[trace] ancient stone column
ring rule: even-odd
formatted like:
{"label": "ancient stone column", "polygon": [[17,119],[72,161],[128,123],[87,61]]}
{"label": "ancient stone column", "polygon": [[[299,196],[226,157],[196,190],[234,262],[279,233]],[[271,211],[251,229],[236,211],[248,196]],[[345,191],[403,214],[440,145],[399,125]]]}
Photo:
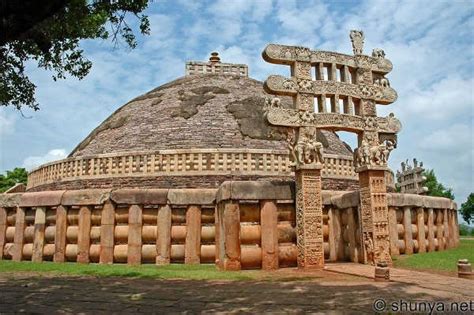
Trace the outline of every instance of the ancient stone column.
{"label": "ancient stone column", "polygon": [[445,249],[449,249],[450,247],[450,234],[448,220],[448,211],[447,209],[443,209],[443,220],[444,234],[443,232],[444,239]]}
{"label": "ancient stone column", "polygon": [[45,207],[37,207],[35,212],[34,231],[33,249],[32,256],[32,262],[42,262],[43,258],[44,237],[45,235],[46,211]]}
{"label": "ancient stone column", "polygon": [[158,233],[156,247],[157,245],[157,251],[156,264],[161,265],[170,264],[171,239],[171,208],[169,205],[165,205],[159,208],[157,221]]}
{"label": "ancient stone column", "polygon": [[0,207],[0,260],[4,259],[3,258],[3,254],[4,250],[6,233],[7,223],[7,212],[6,208],[2,207]]}
{"label": "ancient stone column", "polygon": [[417,218],[416,222],[417,222],[418,235],[417,239],[419,248],[417,253],[422,253],[426,252],[426,243],[425,232],[424,213],[424,209],[421,207],[417,209]]}
{"label": "ancient stone column", "polygon": [[357,215],[355,210],[354,212],[354,208],[351,207],[347,209],[347,220],[348,234],[349,246],[350,260],[353,262],[358,262],[359,260],[359,251],[356,240],[357,237],[356,232],[357,228],[355,216]]}
{"label": "ancient stone column", "polygon": [[19,207],[17,207],[15,222],[14,246],[14,247],[12,255],[12,260],[15,261],[21,261],[22,259],[23,247],[24,236],[25,222],[25,208]]}
{"label": "ancient stone column", "polygon": [[435,242],[434,223],[434,212],[432,208],[429,208],[428,211],[428,251],[431,252],[436,250]]}
{"label": "ancient stone column", "polygon": [[222,221],[224,229],[224,235],[221,236],[221,242],[224,241],[224,248],[223,259],[223,263],[222,263],[224,270],[241,270],[241,255],[240,232],[240,211],[238,202],[232,201],[227,201],[223,208]]}
{"label": "ancient stone column", "polygon": [[129,209],[128,234],[128,245],[127,260],[127,264],[132,265],[137,265],[141,264],[142,238],[142,208],[138,205],[131,205]]}
{"label": "ancient stone column", "polygon": [[297,243],[298,251],[297,262],[299,268],[324,268],[323,222],[322,204],[321,187],[321,166],[315,166],[312,168],[301,168],[296,170],[296,212],[297,234]]}
{"label": "ancient stone column", "polygon": [[78,237],[77,244],[78,250],[77,263],[89,263],[90,238],[91,222],[91,209],[87,206],[82,206],[79,211],[78,230]]}
{"label": "ancient stone column", "polygon": [[400,255],[400,253],[398,245],[398,234],[397,225],[396,208],[394,207],[389,207],[389,222],[390,244],[390,253],[392,257]]}
{"label": "ancient stone column", "polygon": [[271,270],[278,269],[278,229],[277,224],[278,219],[277,206],[275,200],[262,200],[260,203],[261,240],[262,256],[262,270]]}
{"label": "ancient stone column", "polygon": [[442,215],[443,215],[443,211],[440,209],[436,209],[436,227],[437,225],[436,233],[437,231],[436,235],[438,242],[438,251],[446,249],[445,248],[445,246],[443,236],[443,223],[442,225],[443,220]]}
{"label": "ancient stone column", "polygon": [[101,219],[100,238],[100,257],[99,262],[102,264],[113,264],[113,257],[115,241],[114,239],[115,219],[115,207],[113,203],[108,199],[104,204],[102,211]]}
{"label": "ancient stone column", "polygon": [[386,167],[379,166],[365,165],[356,170],[359,172],[361,217],[362,237],[362,241],[364,245],[364,252],[365,262],[375,264],[385,262],[390,265],[392,262],[390,254],[390,246],[388,222],[388,206],[386,192],[385,173]]}
{"label": "ancient stone column", "polygon": [[404,228],[405,234],[404,232],[405,250],[405,254],[413,254],[414,250],[413,245],[413,236],[412,225],[411,212],[411,208],[409,207],[404,207],[403,210],[403,220]]}
{"label": "ancient stone column", "polygon": [[188,207],[186,214],[186,229],[185,252],[185,264],[200,264],[201,233],[201,207],[197,205],[192,205]]}
{"label": "ancient stone column", "polygon": [[59,205],[56,210],[56,218],[55,241],[55,245],[54,262],[64,262],[65,260],[66,241],[67,231],[67,211],[65,207],[61,205]]}

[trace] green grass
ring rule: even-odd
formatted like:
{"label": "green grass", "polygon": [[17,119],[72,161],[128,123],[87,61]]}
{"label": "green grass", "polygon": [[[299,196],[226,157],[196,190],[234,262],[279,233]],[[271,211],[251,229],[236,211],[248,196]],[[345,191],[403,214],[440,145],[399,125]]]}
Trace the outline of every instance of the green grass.
{"label": "green grass", "polygon": [[44,262],[40,263],[24,262],[15,262],[2,260],[0,263],[0,273],[7,272],[7,273],[30,272],[37,274],[44,274],[67,275],[83,276],[88,275],[102,277],[125,277],[148,278],[175,279],[208,280],[254,280],[257,276],[259,271],[249,271],[227,272],[217,270],[214,265],[196,265],[174,264],[162,266],[150,265],[131,266],[123,265],[78,264],[76,263],[62,263]]}
{"label": "green grass", "polygon": [[457,272],[457,261],[460,259],[467,258],[472,263],[474,263],[474,239],[461,239],[459,247],[443,251],[435,252],[423,253],[412,255],[400,256],[393,260],[395,267],[414,269],[430,270],[434,271],[453,272]]}

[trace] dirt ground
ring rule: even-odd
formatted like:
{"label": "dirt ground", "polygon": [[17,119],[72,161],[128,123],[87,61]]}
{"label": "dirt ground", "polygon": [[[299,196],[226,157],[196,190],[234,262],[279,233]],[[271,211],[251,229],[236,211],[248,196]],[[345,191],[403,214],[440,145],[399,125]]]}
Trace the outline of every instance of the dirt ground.
{"label": "dirt ground", "polygon": [[225,312],[260,313],[264,312],[279,313],[313,313],[339,311],[346,313],[374,312],[374,303],[381,303],[378,299],[383,299],[386,306],[385,311],[389,311],[390,303],[422,301],[429,302],[442,301],[448,303],[455,301],[460,302],[468,302],[474,299],[472,289],[467,291],[462,288],[456,292],[438,287],[422,286],[415,282],[411,283],[394,281],[386,283],[376,282],[372,279],[327,271],[317,271],[309,273],[291,272],[280,273],[277,271],[273,280],[251,281],[212,281],[85,277],[43,276],[34,273],[22,274],[0,274],[0,313],[5,314],[21,312],[34,313],[82,313],[86,314],[115,313],[206,313]]}

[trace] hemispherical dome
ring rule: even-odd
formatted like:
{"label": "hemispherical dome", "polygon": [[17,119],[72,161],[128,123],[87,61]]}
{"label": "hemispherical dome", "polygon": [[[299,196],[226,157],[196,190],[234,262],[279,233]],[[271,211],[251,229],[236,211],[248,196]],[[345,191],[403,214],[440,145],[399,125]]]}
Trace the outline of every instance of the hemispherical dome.
{"label": "hemispherical dome", "polygon": [[[263,83],[248,77],[246,65],[221,64],[219,61],[206,63],[188,63],[186,76],[163,85],[129,102],[117,110],[88,135],[71,153],[67,159],[43,165],[29,174],[28,190],[37,190],[134,187],[165,188],[194,188],[217,187],[225,180],[293,180],[287,140],[287,129],[269,125],[263,114],[265,99],[270,96],[263,91]],[[357,175],[353,170],[351,149],[334,133],[329,131],[318,131],[317,138],[324,145],[325,164],[322,173],[325,189],[345,189],[357,183]],[[291,97],[282,97],[281,104],[285,107],[293,106]]]}
{"label": "hemispherical dome", "polygon": [[[131,101],[120,108],[95,129],[92,133],[73,150],[69,157],[74,157],[117,152],[172,149],[207,148],[245,148],[286,150],[287,146],[283,131],[267,124],[261,111],[265,100],[269,95],[264,92],[262,82],[243,76],[221,75],[208,74],[187,76],[161,86]],[[325,153],[352,155],[348,149],[333,132],[322,131],[318,137],[325,147]],[[282,99],[285,105],[290,107],[291,99]]]}

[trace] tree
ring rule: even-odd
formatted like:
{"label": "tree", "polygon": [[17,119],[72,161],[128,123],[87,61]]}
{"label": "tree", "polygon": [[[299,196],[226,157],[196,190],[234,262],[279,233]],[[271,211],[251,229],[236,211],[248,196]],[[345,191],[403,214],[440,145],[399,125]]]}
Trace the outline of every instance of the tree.
{"label": "tree", "polygon": [[474,193],[470,193],[470,194],[467,199],[466,202],[461,204],[460,212],[465,222],[466,221],[469,225],[471,222],[471,220],[474,224]]}
{"label": "tree", "polygon": [[452,200],[454,200],[454,196],[452,192],[452,188],[447,188],[441,183],[439,183],[433,169],[431,170],[427,170],[422,174],[427,178],[424,184],[428,189],[427,195],[431,196],[435,196],[448,198]]}
{"label": "tree", "polygon": [[22,183],[26,185],[27,181],[27,171],[23,168],[14,168],[13,170],[9,171],[6,172],[6,176],[2,174],[0,174],[0,192],[4,192],[18,183]]}
{"label": "tree", "polygon": [[126,19],[127,14],[132,14],[138,19],[140,32],[145,35],[150,33],[148,17],[141,13],[147,6],[148,0],[51,0],[47,1],[25,0],[0,0],[0,14],[1,22],[0,41],[0,104],[4,106],[13,106],[20,110],[24,106],[37,110],[39,106],[35,98],[35,86],[24,72],[26,62],[30,60],[37,62],[38,67],[52,71],[54,80],[65,78],[67,74],[82,80],[89,72],[92,64],[83,54],[83,50],[78,47],[81,39],[111,39],[116,46],[122,38],[131,50],[137,45],[135,36]]}

